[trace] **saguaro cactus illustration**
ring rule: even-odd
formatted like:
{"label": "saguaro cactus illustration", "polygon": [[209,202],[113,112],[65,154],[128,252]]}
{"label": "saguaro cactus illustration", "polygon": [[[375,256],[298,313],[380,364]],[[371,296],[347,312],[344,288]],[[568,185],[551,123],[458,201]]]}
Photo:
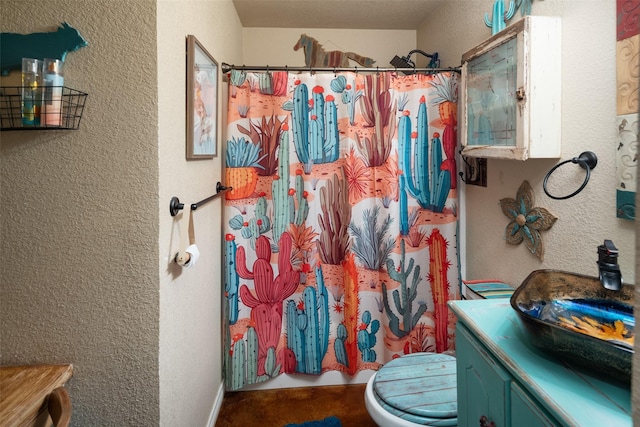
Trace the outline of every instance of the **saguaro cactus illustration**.
{"label": "saguaro cactus illustration", "polygon": [[[401,338],[409,334],[418,322],[420,318],[427,308],[426,304],[422,302],[418,304],[418,310],[413,314],[413,303],[417,295],[417,287],[421,280],[420,273],[420,266],[416,265],[414,271],[414,258],[410,259],[408,266],[405,267],[405,247],[404,238],[401,241],[401,257],[397,269],[392,259],[387,260],[387,271],[391,278],[399,283],[400,287],[392,292],[395,308],[402,318],[402,325],[400,319],[391,308],[389,303],[387,287],[383,282],[382,287],[382,293],[384,309],[389,319],[389,325],[390,329],[397,337]],[[410,286],[407,282],[413,269],[413,274]]]}
{"label": "saguaro cactus illustration", "polygon": [[309,211],[309,207],[306,197],[302,172],[296,173],[295,180],[295,188],[289,188],[289,143],[288,126],[285,122],[283,126],[284,131],[282,134],[279,150],[279,155],[278,174],[272,183],[273,211],[273,236],[274,240],[278,240],[284,231],[292,224],[301,225],[306,219]]}
{"label": "saguaro cactus illustration", "polygon": [[323,86],[315,86],[312,91],[312,98],[309,99],[307,84],[297,82],[294,90],[293,103],[285,103],[283,108],[292,110],[292,122],[295,148],[298,158],[303,165],[305,173],[310,174],[312,164],[318,164],[335,162],[339,155],[339,134],[337,116],[337,109],[333,95],[328,95],[325,100]]}
{"label": "saguaro cactus illustration", "polygon": [[316,267],[316,279],[318,290],[308,285],[303,292],[302,299],[298,305],[292,300],[287,301],[287,346],[296,354],[296,371],[309,374],[320,374],[322,369],[322,361],[328,349],[329,335],[329,325],[328,294],[320,267]]}
{"label": "saguaro cactus illustration", "polygon": [[250,326],[246,333],[246,338],[240,334],[234,338],[234,340],[230,347],[231,362],[227,362],[227,372],[226,379],[227,385],[232,390],[237,390],[241,388],[246,384],[253,384],[258,382],[257,368],[258,360],[258,341],[255,329]]}
{"label": "saguaro cactus illustration", "polygon": [[447,305],[449,293],[449,282],[447,276],[447,272],[451,265],[450,261],[447,258],[447,248],[448,244],[438,229],[434,229],[432,233],[428,238],[428,242],[430,253],[430,269],[428,279],[431,285],[433,299],[435,310],[434,316],[436,325],[436,352],[442,352],[447,350],[448,343],[447,340],[448,310]]}
{"label": "saguaro cactus illustration", "polygon": [[[417,132],[411,132],[412,125],[409,111],[405,111],[399,121],[398,130],[399,160],[399,168],[402,172],[399,178],[402,182],[399,185],[401,194],[406,190],[418,203],[422,208],[431,210],[435,212],[442,212],[451,186],[451,174],[449,170],[441,170],[442,160],[442,146],[438,133],[434,133],[434,138],[430,144],[428,140],[428,123],[426,102],[424,96],[420,99],[417,121]],[[402,207],[406,204],[406,199],[400,201],[402,218],[408,217],[408,211]],[[411,170],[416,177],[411,176]],[[412,151],[413,153],[413,169],[412,164]],[[407,195],[400,194],[401,198]],[[405,223],[401,218],[401,224]]]}
{"label": "saguaro cactus illustration", "polygon": [[239,277],[235,268],[237,247],[233,234],[227,234],[225,237],[225,295],[227,302],[227,314],[230,326],[236,323],[238,319],[238,295]]}
{"label": "saguaro cactus illustration", "polygon": [[244,247],[240,246],[237,251],[236,260],[237,270],[240,277],[253,280],[254,284],[254,293],[245,285],[240,286],[240,296],[244,304],[251,308],[251,318],[254,323],[258,337],[259,350],[258,355],[258,375],[265,375],[265,363],[269,348],[277,348],[282,326],[283,301],[294,293],[299,283],[299,272],[294,271],[290,261],[292,244],[291,238],[288,233],[283,233],[279,241],[280,253],[278,259],[278,274],[274,276],[274,272],[270,262],[272,252],[269,240],[264,236],[260,236],[256,242],[256,254],[257,258],[253,265],[253,270],[248,269],[246,263],[246,255]]}

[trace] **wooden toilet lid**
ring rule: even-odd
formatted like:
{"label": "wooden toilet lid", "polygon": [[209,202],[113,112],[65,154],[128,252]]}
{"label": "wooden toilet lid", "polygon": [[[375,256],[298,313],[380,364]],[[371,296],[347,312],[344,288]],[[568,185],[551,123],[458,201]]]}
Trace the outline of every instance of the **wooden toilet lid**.
{"label": "wooden toilet lid", "polygon": [[457,417],[457,400],[456,359],[450,355],[434,353],[414,353],[393,360],[385,365],[376,373],[373,388],[378,397],[388,406],[403,412],[423,417],[434,418],[452,418]]}

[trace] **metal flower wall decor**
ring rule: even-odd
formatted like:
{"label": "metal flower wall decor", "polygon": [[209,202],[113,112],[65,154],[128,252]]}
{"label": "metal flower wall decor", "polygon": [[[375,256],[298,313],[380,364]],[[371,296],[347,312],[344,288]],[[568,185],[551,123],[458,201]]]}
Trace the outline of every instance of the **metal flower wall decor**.
{"label": "metal flower wall decor", "polygon": [[505,239],[509,244],[518,245],[524,241],[527,248],[542,261],[544,258],[544,247],[540,231],[551,229],[557,218],[546,209],[542,207],[534,207],[534,194],[529,182],[525,180],[518,189],[515,199],[511,198],[504,198],[500,200],[500,205],[504,214],[511,220],[507,226],[505,232]]}

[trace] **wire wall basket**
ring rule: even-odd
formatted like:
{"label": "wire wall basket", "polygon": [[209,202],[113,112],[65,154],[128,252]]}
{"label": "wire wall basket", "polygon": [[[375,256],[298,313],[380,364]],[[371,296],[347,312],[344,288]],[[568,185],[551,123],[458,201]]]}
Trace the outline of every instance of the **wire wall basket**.
{"label": "wire wall basket", "polygon": [[[62,87],[61,107],[59,112],[51,113],[41,108],[35,111],[36,120],[23,121],[23,87],[19,86],[8,86],[4,87],[0,87],[0,131],[15,130],[42,130],[47,129],[56,130],[78,130],[85,105],[87,94],[77,90],[66,87]],[[34,98],[39,95],[42,100],[42,90],[27,88],[28,93]],[[55,115],[55,120],[50,119],[54,117],[47,118],[48,115]]]}

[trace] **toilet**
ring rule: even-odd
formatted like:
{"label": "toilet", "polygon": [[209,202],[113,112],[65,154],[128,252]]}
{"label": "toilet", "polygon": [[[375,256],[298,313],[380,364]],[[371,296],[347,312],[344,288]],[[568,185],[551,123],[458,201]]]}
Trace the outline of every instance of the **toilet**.
{"label": "toilet", "polygon": [[376,424],[381,427],[447,426],[457,426],[457,396],[456,359],[452,355],[435,353],[414,353],[394,359],[386,364],[368,380],[365,392],[365,403],[368,413]]}

